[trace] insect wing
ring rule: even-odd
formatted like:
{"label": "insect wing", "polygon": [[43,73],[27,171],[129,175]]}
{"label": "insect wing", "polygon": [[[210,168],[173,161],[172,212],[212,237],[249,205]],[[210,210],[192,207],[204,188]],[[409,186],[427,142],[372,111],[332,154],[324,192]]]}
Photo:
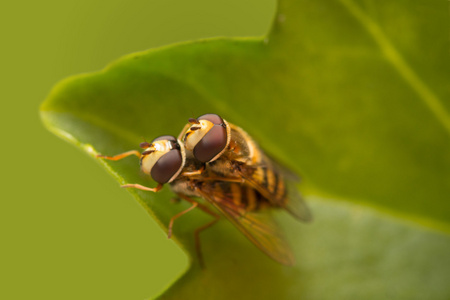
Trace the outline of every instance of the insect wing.
{"label": "insect wing", "polygon": [[[266,254],[273,259],[278,262],[285,265],[293,265],[295,260],[288,244],[283,235],[281,230],[273,218],[268,210],[263,210],[255,212],[246,211],[244,208],[233,203],[233,194],[218,193],[205,184],[200,191],[201,196],[215,206],[233,224],[255,245]],[[221,183],[224,184],[231,184],[229,183]]]}
{"label": "insect wing", "polygon": [[264,152],[264,157],[265,155],[266,160],[270,161],[271,165],[278,171],[288,180],[297,183],[299,183],[301,179],[300,178],[297,173],[296,173],[286,166],[280,163],[270,155]]}
{"label": "insect wing", "polygon": [[312,220],[312,216],[296,186],[296,183],[298,183],[299,179],[294,173],[286,168],[279,165],[274,161],[267,157],[265,157],[264,162],[257,166],[245,166],[240,168],[240,174],[248,183],[251,186],[257,190],[271,202],[287,210],[292,216],[301,221],[308,222]]}
{"label": "insect wing", "polygon": [[308,222],[312,221],[312,215],[304,200],[302,196],[298,190],[295,182],[287,180],[284,182],[286,183],[288,196],[287,197],[287,201],[283,203],[283,206],[292,216],[301,221]]}
{"label": "insect wing", "polygon": [[284,182],[287,192],[287,200],[280,205],[285,208],[290,214],[296,218],[301,221],[308,222],[312,221],[312,215],[296,185],[300,182],[300,177],[294,172],[285,166],[279,163],[274,159],[266,154],[265,153],[266,158],[270,163],[274,171],[278,173],[284,180]]}

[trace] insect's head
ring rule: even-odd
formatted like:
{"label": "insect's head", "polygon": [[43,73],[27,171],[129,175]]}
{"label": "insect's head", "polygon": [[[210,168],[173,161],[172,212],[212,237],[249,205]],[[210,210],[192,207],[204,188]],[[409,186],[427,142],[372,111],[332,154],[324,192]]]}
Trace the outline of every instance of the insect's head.
{"label": "insect's head", "polygon": [[194,119],[188,119],[191,125],[184,135],[183,139],[186,149],[192,151],[195,158],[202,162],[211,162],[217,159],[224,152],[230,141],[230,129],[226,121],[216,114],[206,114]]}
{"label": "insect's head", "polygon": [[141,143],[140,147],[144,149],[141,155],[140,161],[141,169],[144,173],[149,174],[157,182],[163,184],[173,181],[180,173],[185,163],[185,156],[184,147],[180,145],[175,137],[167,135],[165,136],[161,136],[155,139],[151,143],[145,142]]}

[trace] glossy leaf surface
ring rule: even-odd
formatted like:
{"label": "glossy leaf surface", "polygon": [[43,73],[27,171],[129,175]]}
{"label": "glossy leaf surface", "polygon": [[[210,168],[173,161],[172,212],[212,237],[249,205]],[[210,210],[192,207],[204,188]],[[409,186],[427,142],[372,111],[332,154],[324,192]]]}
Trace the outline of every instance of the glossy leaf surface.
{"label": "glossy leaf surface", "polygon": [[[298,262],[294,268],[280,266],[266,258],[225,221],[202,235],[207,270],[201,271],[196,264],[162,297],[168,299],[208,297],[215,299],[236,297],[279,298],[291,299],[300,295],[305,299],[391,298],[422,299],[425,294],[435,299],[446,299],[450,294],[444,279],[450,277],[450,201],[450,126],[448,32],[443,30],[448,19],[448,3],[444,1],[328,1],[281,1],[270,33],[267,37],[244,39],[214,39],[190,42],[128,55],[97,73],[70,78],[57,85],[41,108],[44,121],[51,130],[91,153],[114,154],[137,148],[143,136],[150,140],[162,134],[177,135],[189,118],[213,112],[244,128],[275,158],[303,175],[302,191],[307,194],[316,219],[312,225],[297,224],[286,214],[277,215],[292,241]],[[159,194],[131,191],[147,210],[165,227],[173,215],[185,208],[188,204],[172,205],[170,190]],[[139,174],[137,159],[130,158],[119,162],[102,162],[121,183],[154,184]],[[210,219],[200,212],[192,212],[175,226],[175,237],[188,252],[193,255],[192,231]],[[331,201],[310,196],[319,195]]]}

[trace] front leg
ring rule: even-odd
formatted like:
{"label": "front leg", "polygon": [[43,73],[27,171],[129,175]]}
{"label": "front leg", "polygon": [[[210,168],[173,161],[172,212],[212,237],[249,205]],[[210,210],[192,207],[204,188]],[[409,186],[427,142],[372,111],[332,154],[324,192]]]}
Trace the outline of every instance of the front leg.
{"label": "front leg", "polygon": [[181,176],[191,177],[195,177],[201,175],[205,172],[205,165],[203,164],[199,169],[194,171],[189,171],[183,172],[182,171]]}
{"label": "front leg", "polygon": [[112,156],[108,156],[99,154],[96,155],[97,158],[101,158],[114,161],[120,160],[126,157],[133,155],[139,157],[142,155],[136,150],[131,150],[126,152]]}
{"label": "front leg", "polygon": [[123,188],[134,188],[139,189],[145,191],[157,192],[161,190],[163,186],[163,184],[159,183],[158,184],[155,188],[151,188],[143,186],[139,184],[127,184],[120,186]]}
{"label": "front leg", "polygon": [[181,198],[187,201],[193,205],[188,208],[177,214],[171,218],[168,229],[168,237],[170,238],[172,234],[172,229],[174,221],[178,218],[197,207],[214,218],[213,220],[197,228],[194,233],[195,243],[195,247],[198,260],[201,268],[205,268],[205,266],[201,249],[200,233],[214,225],[220,218],[220,215],[216,213],[211,210],[206,206],[183,194],[176,194]]}

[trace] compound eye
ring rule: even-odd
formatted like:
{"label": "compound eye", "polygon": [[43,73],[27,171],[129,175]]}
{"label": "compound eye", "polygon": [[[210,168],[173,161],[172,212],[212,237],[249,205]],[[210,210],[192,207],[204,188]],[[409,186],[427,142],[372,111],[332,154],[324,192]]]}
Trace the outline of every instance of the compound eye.
{"label": "compound eye", "polygon": [[156,138],[151,142],[153,143],[157,141],[164,140],[172,141],[177,142],[176,138],[172,136],[168,135],[163,135],[165,136],[161,136]]}
{"label": "compound eye", "polygon": [[[193,151],[193,153],[196,159],[202,162],[208,162],[215,158],[218,154],[224,150],[227,145],[227,131],[225,127],[221,126],[213,126],[203,138],[198,142]],[[221,119],[218,115],[212,115],[218,117]]]}
{"label": "compound eye", "polygon": [[160,157],[151,170],[151,175],[153,179],[157,182],[162,184],[166,183],[174,176],[179,172],[182,167],[182,163],[183,161],[181,153],[179,149],[172,149],[161,157]]}
{"label": "compound eye", "polygon": [[206,114],[201,116],[196,120],[207,120],[211,122],[216,125],[222,125],[224,122],[222,118],[219,115],[215,114]]}

